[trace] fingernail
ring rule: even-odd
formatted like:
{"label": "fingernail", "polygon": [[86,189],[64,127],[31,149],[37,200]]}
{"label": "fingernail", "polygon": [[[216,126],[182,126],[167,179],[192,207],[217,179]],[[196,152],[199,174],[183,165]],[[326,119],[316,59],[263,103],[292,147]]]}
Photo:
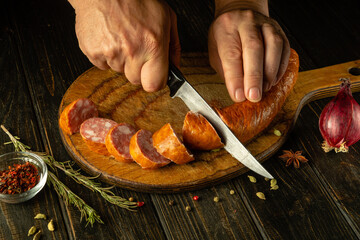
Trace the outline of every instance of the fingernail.
{"label": "fingernail", "polygon": [[235,90],[235,99],[237,102],[241,102],[245,100],[245,96],[244,91],[242,88],[239,88]]}
{"label": "fingernail", "polygon": [[259,88],[255,87],[254,87],[250,89],[249,92],[249,100],[252,101],[256,102],[260,100],[261,98],[260,92]]}

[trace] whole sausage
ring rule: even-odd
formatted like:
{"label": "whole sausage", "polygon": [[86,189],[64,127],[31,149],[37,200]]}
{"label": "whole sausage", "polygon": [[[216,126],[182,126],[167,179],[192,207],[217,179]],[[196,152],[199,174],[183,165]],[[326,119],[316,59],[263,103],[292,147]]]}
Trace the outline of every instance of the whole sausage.
{"label": "whole sausage", "polygon": [[80,126],[82,122],[89,118],[96,117],[98,116],[98,111],[96,105],[89,99],[85,98],[81,98],[74,101],[67,106],[62,112],[59,119],[59,125],[63,131],[67,134],[71,135],[75,133],[79,132]]}
{"label": "whole sausage", "polygon": [[295,50],[291,49],[291,53],[287,69],[282,78],[277,85],[273,86],[270,91],[264,93],[263,98],[260,102],[254,103],[248,101],[240,102],[221,109],[216,109],[222,119],[242,143],[247,142],[266,128],[270,124],[282,107],[286,99],[295,85],[297,79],[299,66],[299,59]]}
{"label": "whole sausage", "polygon": [[132,136],[136,133],[136,129],[132,126],[129,124],[125,123],[121,123],[111,128],[107,135],[105,139],[105,144],[108,151],[115,159],[121,162],[130,163],[128,162],[133,162],[133,160],[130,154],[129,149],[130,140]]}
{"label": "whole sausage", "polygon": [[106,156],[110,155],[106,147],[105,143],[105,139],[110,129],[117,125],[118,124],[114,121],[109,119],[101,118],[89,118],[82,123],[80,127],[80,133],[84,141],[89,148],[91,150],[95,152]]}
{"label": "whole sausage", "polygon": [[160,154],[156,150],[153,145],[152,138],[152,133],[149,131],[141,129],[131,138],[129,147],[130,153],[134,161],[139,164],[142,168],[147,169],[153,169],[161,167],[166,165],[170,163],[171,161]]}
{"label": "whole sausage", "polygon": [[154,146],[159,153],[168,159],[169,159],[177,164],[184,164],[194,160],[194,158],[192,154],[188,152],[188,151],[184,145],[178,137],[169,123],[167,123],[161,128],[153,134],[152,138]]}
{"label": "whole sausage", "polygon": [[184,121],[182,132],[184,144],[188,147],[192,149],[203,150],[210,150],[220,148],[224,145],[221,140],[219,136],[214,128],[207,119],[200,114],[190,111],[186,115]]}

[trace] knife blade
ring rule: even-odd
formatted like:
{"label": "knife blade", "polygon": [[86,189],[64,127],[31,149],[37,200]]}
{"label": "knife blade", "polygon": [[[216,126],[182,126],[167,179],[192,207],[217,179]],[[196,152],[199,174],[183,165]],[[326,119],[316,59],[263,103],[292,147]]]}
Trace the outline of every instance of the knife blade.
{"label": "knife blade", "polygon": [[194,88],[190,84],[185,78],[179,69],[177,69],[171,62],[169,65],[169,77],[167,83],[169,87],[170,91],[170,96],[173,98],[178,97],[182,99],[183,101],[191,111],[200,113],[210,122],[217,131],[223,141],[225,150],[233,156],[234,158],[253,171],[261,175],[270,179],[273,179],[273,177],[251,154],[236,137],[215,111],[214,111]]}

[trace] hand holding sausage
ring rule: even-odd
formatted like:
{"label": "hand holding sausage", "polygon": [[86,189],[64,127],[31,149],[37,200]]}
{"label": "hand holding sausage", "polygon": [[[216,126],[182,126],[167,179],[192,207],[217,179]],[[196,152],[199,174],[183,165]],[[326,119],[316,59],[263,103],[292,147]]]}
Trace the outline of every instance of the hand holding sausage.
{"label": "hand holding sausage", "polygon": [[175,65],[179,65],[180,59],[180,46],[177,29],[176,16],[172,9],[165,3],[159,0],[110,0],[104,1],[82,0],[69,0],[76,12],[76,32],[78,39],[80,48],[93,64],[101,69],[111,68],[118,72],[124,72],[128,80],[134,84],[142,84],[144,90],[151,92],[158,90],[165,86],[168,74],[169,58]]}
{"label": "hand holding sausage", "polygon": [[290,53],[290,48],[289,43],[284,33],[278,23],[269,17],[267,1],[263,0],[216,0],[216,18],[210,28],[209,35],[209,56],[211,65],[225,81],[230,97],[236,102],[240,102],[246,99],[253,102],[260,102],[263,91],[268,91],[272,86],[276,85],[284,73],[286,69]]}

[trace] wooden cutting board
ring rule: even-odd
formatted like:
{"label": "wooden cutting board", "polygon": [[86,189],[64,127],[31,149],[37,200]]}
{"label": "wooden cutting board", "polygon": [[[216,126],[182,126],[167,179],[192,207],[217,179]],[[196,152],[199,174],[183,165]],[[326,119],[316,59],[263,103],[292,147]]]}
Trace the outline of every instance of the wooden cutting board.
{"label": "wooden cutting board", "polygon": [[[90,151],[82,140],[79,133],[69,136],[60,129],[60,134],[65,147],[72,158],[87,172],[92,175],[100,175],[100,179],[105,182],[136,191],[165,193],[192,190],[210,186],[217,183],[225,181],[248,171],[245,167],[224,150],[203,152],[194,152],[195,161],[184,165],[171,164],[165,167],[154,170],[145,170],[135,163],[121,163],[110,157],[103,156]],[[94,67],[85,72],[74,81],[63,97],[59,110],[59,115],[68,104],[79,98],[90,98],[98,106],[101,117],[109,118],[119,122],[129,123],[140,129],[146,129],[154,132],[167,123],[171,123],[176,132],[181,135],[181,131],[185,114],[189,110],[179,98],[171,99],[167,88],[155,93],[147,93],[138,86],[131,85],[123,76],[112,71],[103,71]],[[298,116],[301,109],[304,105],[313,100],[336,95],[339,88],[339,78],[346,77],[351,79],[353,92],[360,91],[360,76],[356,76],[349,73],[349,69],[354,68],[352,72],[358,72],[360,68],[360,60],[299,73],[298,81],[282,109],[273,122],[265,131],[250,142],[246,146],[259,162],[263,162],[277,151],[285,141]],[[202,56],[193,55],[183,59],[182,66],[182,71],[187,79],[210,104],[218,107],[222,107],[232,104],[224,84],[208,65],[206,58]],[[279,129],[283,135],[279,137],[274,135],[274,129]]]}

